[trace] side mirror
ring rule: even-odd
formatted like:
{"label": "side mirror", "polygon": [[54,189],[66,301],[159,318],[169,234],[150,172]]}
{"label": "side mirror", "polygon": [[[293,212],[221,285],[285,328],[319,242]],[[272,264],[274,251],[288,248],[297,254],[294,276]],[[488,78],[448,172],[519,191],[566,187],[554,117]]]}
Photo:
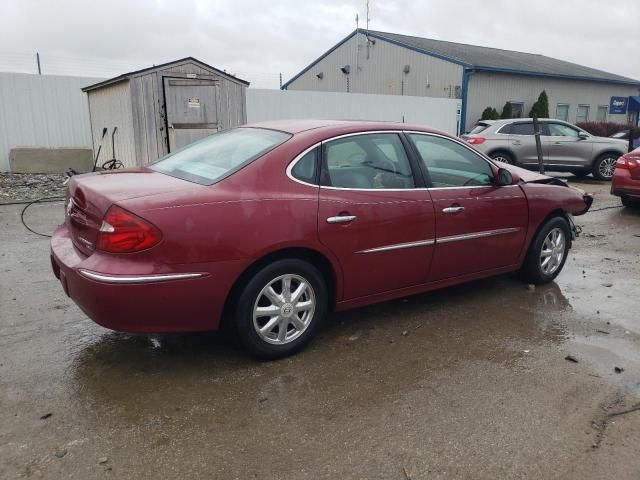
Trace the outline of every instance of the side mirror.
{"label": "side mirror", "polygon": [[589,138],[589,135],[587,133],[583,132],[578,132],[578,137],[580,140],[584,140]]}
{"label": "side mirror", "polygon": [[513,183],[513,177],[510,171],[504,168],[499,168],[496,180],[497,185],[502,186],[512,185]]}

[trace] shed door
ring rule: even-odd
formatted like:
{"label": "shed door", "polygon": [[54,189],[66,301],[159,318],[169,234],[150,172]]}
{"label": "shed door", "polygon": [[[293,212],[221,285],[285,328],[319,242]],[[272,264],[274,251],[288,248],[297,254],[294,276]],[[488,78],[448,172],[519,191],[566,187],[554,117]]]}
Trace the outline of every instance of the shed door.
{"label": "shed door", "polygon": [[164,85],[168,130],[169,151],[174,151],[193,142],[218,131],[218,86],[216,81],[199,79],[179,79],[164,77]]}

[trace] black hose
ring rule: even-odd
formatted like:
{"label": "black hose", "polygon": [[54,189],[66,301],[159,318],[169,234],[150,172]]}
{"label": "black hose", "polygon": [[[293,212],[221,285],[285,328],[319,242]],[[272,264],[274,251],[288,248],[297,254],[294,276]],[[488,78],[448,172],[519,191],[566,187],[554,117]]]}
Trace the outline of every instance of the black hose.
{"label": "black hose", "polygon": [[[37,235],[50,238],[53,236],[48,234],[47,234],[36,231],[27,225],[24,219],[25,213],[29,207],[36,203],[62,201],[64,201],[65,197],[42,197],[26,204],[22,210],[20,216],[21,221],[24,227],[31,232]],[[26,203],[24,202],[16,202],[14,203],[5,204],[4,205]]]}

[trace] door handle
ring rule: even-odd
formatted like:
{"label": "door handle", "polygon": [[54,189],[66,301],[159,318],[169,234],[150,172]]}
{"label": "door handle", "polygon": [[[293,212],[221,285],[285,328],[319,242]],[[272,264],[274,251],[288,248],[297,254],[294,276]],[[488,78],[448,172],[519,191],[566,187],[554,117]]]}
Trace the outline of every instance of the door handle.
{"label": "door handle", "polygon": [[515,145],[521,145],[521,142],[519,141],[513,141],[512,144]]}
{"label": "door handle", "polygon": [[356,215],[338,215],[340,216],[335,216],[327,218],[326,222],[331,224],[342,223],[347,223],[351,222],[356,219]]}
{"label": "door handle", "polygon": [[447,207],[442,210],[443,213],[453,213],[451,214],[459,213],[464,211],[464,207],[462,206],[454,206],[450,207]]}
{"label": "door handle", "polygon": [[558,146],[560,146],[564,144],[561,142],[554,142],[553,145]]}

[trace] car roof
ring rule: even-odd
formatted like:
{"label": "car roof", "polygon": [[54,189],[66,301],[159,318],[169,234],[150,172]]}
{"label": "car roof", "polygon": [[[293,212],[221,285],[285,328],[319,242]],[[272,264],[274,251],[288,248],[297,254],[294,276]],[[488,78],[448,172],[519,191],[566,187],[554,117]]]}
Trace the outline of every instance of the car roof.
{"label": "car roof", "polygon": [[414,130],[432,133],[443,133],[422,125],[392,122],[368,121],[335,120],[313,119],[290,119],[288,120],[280,120],[260,122],[244,125],[245,128],[262,128],[282,131],[288,133],[295,134],[311,130],[321,130],[328,133],[347,130],[355,132],[360,131],[383,130]]}

